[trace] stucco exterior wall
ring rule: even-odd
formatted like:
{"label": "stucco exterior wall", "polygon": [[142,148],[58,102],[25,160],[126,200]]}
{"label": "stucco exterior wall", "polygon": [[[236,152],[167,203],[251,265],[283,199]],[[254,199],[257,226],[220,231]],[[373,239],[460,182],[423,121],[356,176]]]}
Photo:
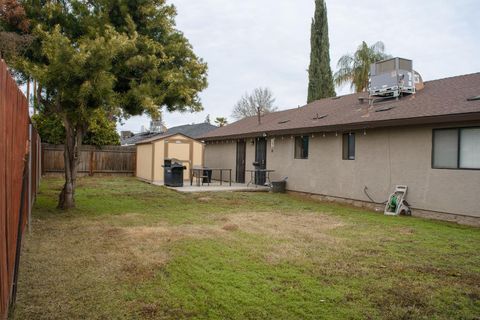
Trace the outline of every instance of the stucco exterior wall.
{"label": "stucco exterior wall", "polygon": [[[205,146],[205,167],[216,168],[232,169],[232,180],[236,179],[235,178],[236,170],[236,142],[229,141],[224,143],[214,144],[209,144]],[[217,180],[220,178],[218,172],[214,171],[212,174],[212,178]]]}
{"label": "stucco exterior wall", "polygon": [[148,144],[148,145],[137,145],[136,168],[136,176],[139,178],[150,181],[152,178],[152,145]]}
{"label": "stucco exterior wall", "polygon": [[[288,177],[287,190],[365,201],[370,201],[364,192],[366,186],[372,198],[377,202],[385,202],[395,185],[404,184],[408,186],[407,200],[415,209],[443,212],[469,216],[480,217],[477,198],[480,191],[480,170],[452,170],[431,168],[432,138],[432,128],[445,128],[446,126],[425,126],[366,130],[366,136],[363,131],[356,131],[356,149],[355,160],[342,160],[342,133],[327,133],[325,138],[319,133],[309,139],[309,159],[294,159],[294,139],[289,136],[275,137],[274,149],[271,151],[271,137],[267,141],[267,168],[275,170],[271,177],[277,179]],[[235,153],[231,152],[231,146],[227,144],[209,145],[206,149],[206,159],[214,159],[221,164],[223,159],[235,168]],[[251,166],[255,152],[254,146],[247,142],[247,169]],[[449,127],[458,127],[462,124],[456,124]]]}

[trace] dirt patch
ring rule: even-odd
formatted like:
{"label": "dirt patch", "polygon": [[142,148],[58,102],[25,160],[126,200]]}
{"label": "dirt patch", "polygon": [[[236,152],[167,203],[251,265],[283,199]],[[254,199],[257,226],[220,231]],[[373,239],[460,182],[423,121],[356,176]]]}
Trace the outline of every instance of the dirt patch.
{"label": "dirt patch", "polygon": [[223,230],[230,231],[235,231],[239,229],[239,226],[235,224],[230,224],[232,223],[228,224],[227,224],[222,227]]}
{"label": "dirt patch", "polygon": [[399,234],[404,235],[411,235],[415,234],[415,230],[413,228],[403,227],[402,228],[398,228],[397,231]]}
{"label": "dirt patch", "polygon": [[209,202],[213,200],[211,197],[200,197],[196,199],[200,202]]}
{"label": "dirt patch", "polygon": [[140,309],[142,315],[148,318],[154,318],[156,315],[158,311],[158,306],[155,304],[142,304]]}

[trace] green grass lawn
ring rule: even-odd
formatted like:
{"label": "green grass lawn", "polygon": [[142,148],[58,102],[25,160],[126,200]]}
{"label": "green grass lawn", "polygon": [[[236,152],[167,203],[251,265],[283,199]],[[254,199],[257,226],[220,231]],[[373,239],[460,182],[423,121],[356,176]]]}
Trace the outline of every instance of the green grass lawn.
{"label": "green grass lawn", "polygon": [[161,187],[148,185],[131,178],[84,178],[79,181],[76,197],[77,208],[67,213],[55,209],[62,180],[50,178],[43,180],[33,214],[33,232],[25,238],[21,262],[18,297],[13,319],[480,319],[480,229],[409,217],[388,217],[348,206],[316,202],[306,198],[289,195],[262,193],[232,193],[180,194]]}

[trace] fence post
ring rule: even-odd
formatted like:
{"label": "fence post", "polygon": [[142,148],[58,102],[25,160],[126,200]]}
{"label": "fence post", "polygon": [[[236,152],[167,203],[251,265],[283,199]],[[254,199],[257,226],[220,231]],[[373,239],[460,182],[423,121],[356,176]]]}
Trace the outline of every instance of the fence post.
{"label": "fence post", "polygon": [[41,174],[43,177],[46,173],[45,162],[45,152],[44,148],[41,148]]}
{"label": "fence post", "polygon": [[90,151],[90,155],[89,168],[89,176],[93,176],[94,174],[94,151],[92,151],[94,150]]}
{"label": "fence post", "polygon": [[29,234],[31,231],[31,223],[32,201],[32,124],[29,124],[28,150],[28,203],[27,209],[28,215],[28,228]]}
{"label": "fence post", "polygon": [[136,151],[133,156],[133,166],[134,170],[133,171],[133,176],[136,177],[137,167],[137,156]]}

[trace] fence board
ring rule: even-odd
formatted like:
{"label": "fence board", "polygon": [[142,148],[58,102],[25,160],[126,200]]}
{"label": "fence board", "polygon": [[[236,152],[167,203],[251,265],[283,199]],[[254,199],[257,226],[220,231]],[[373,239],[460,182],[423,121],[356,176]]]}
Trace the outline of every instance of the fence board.
{"label": "fence board", "polygon": [[[109,146],[95,147],[97,146],[81,145],[79,157],[80,161],[77,173],[85,175],[105,174],[114,175],[134,175],[136,166],[136,147]],[[64,173],[64,145],[58,145],[42,144],[42,174],[57,173]]]}
{"label": "fence board", "polygon": [[[29,176],[27,160],[31,159],[31,163],[37,165],[40,152],[40,141],[36,131],[32,129],[32,140],[29,142],[29,135],[30,119],[28,113],[28,104],[25,97],[10,74],[4,61],[0,59],[0,319],[6,319],[9,307],[15,300],[16,284],[20,248],[22,235],[38,186],[39,180],[38,169]],[[29,153],[29,145],[35,146],[31,150]],[[26,187],[22,190],[22,184]],[[31,185],[31,189],[26,188]]]}

